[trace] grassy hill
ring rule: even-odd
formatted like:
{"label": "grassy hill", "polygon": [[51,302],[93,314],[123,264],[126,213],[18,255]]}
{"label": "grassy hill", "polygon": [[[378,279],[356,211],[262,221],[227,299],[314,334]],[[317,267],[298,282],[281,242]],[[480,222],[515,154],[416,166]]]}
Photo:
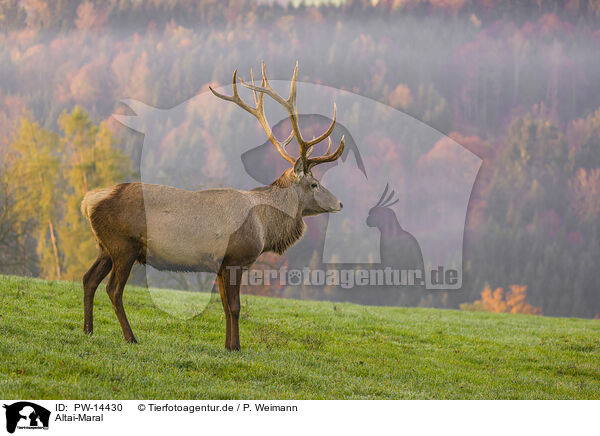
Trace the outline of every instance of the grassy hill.
{"label": "grassy hill", "polygon": [[[371,307],[349,304],[243,297],[241,326],[242,352],[224,351],[224,318],[219,300],[213,298],[204,312],[193,319],[181,320],[157,309],[147,289],[129,287],[125,293],[125,308],[140,344],[130,346],[123,341],[120,328],[103,287],[98,290],[95,311],[95,334],[87,338],[82,332],[82,292],[80,283],[55,282],[0,276],[0,398],[40,399],[157,398],[182,399],[271,398],[395,398],[399,399],[450,398],[517,399],[600,398],[600,321],[442,310]],[[162,295],[167,300],[174,292]]]}

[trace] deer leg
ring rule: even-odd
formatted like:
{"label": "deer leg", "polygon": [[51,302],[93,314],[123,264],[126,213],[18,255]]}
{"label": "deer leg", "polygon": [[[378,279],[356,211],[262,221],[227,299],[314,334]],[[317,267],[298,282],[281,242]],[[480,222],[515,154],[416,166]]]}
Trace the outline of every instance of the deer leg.
{"label": "deer leg", "polygon": [[239,294],[240,286],[239,283],[236,287],[232,286],[228,288],[229,295],[231,316],[230,320],[231,326],[231,331],[230,333],[231,337],[230,346],[229,350],[240,350],[239,325],[240,303],[240,298]]}
{"label": "deer leg", "polygon": [[132,330],[126,316],[122,300],[123,291],[136,257],[135,255],[117,261],[117,260],[113,258],[113,267],[107,288],[107,292],[112,303],[113,307],[122,329],[125,340],[130,343],[137,343]]}
{"label": "deer leg", "polygon": [[219,290],[224,311],[226,319],[226,334],[225,347],[230,350],[231,336],[231,327],[229,307],[227,297],[226,289],[224,283],[224,279],[221,273],[217,275],[218,279]]}
{"label": "deer leg", "polygon": [[226,345],[227,349],[232,350],[240,350],[239,325],[240,303],[240,290],[242,271],[240,268],[236,268],[232,271],[228,269],[223,272],[223,279],[227,304],[229,312],[228,327],[229,346]]}
{"label": "deer leg", "polygon": [[110,271],[112,267],[112,261],[108,255],[103,251],[101,250],[96,260],[92,266],[84,276],[83,278],[84,300],[84,333],[89,334],[93,333],[93,303],[96,290],[98,286]]}

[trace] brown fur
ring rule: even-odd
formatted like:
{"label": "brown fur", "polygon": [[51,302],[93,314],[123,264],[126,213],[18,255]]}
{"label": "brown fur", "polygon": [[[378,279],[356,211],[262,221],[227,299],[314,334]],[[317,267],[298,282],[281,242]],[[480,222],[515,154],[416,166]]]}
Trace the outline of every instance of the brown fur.
{"label": "brown fur", "polygon": [[339,210],[341,203],[309,174],[297,177],[291,169],[270,185],[250,191],[238,191],[231,189],[220,189],[201,191],[186,191],[170,187],[137,183],[128,183],[89,192],[84,198],[81,209],[88,221],[99,246],[99,257],[84,277],[84,332],[93,332],[93,298],[98,284],[112,270],[107,289],[127,342],[136,341],[126,317],[122,302],[123,289],[134,262],[145,263],[159,269],[185,271],[211,271],[217,273],[222,287],[221,291],[228,328],[226,346],[230,349],[239,349],[239,341],[237,321],[239,314],[239,285],[228,281],[233,279],[228,266],[251,266],[262,253],[272,251],[281,254],[302,237],[305,227],[303,216]]}
{"label": "brown fur", "polygon": [[[311,148],[332,133],[335,123],[335,116],[328,130],[320,136],[306,142],[299,133],[297,110],[295,106],[297,67],[294,72],[289,98],[285,101],[273,91],[268,83],[263,62],[261,89],[255,89],[256,108],[252,108],[243,102],[237,91],[236,71],[233,77],[233,97],[228,97],[210,89],[217,97],[236,103],[257,118],[276,149],[293,167],[287,170],[272,185],[249,191],[239,191],[232,189],[216,189],[201,191],[186,191],[172,187],[138,183],[124,184],[92,191],[86,194],[81,206],[82,213],[88,220],[99,246],[98,258],[84,277],[84,332],[93,332],[93,300],[97,286],[110,271],[107,291],[127,342],[136,342],[123,307],[122,296],[125,284],[135,261],[148,264],[160,269],[184,271],[212,271],[217,273],[220,294],[226,318],[226,349],[240,350],[239,327],[241,268],[232,268],[252,265],[263,252],[272,251],[281,254],[303,235],[305,227],[302,217],[341,210],[342,203],[314,179],[309,169],[315,165],[336,160],[341,156],[344,148],[344,138],[334,152],[318,157],[310,157]],[[265,93],[283,105],[288,112],[293,126],[293,134],[300,146],[300,158],[293,158],[285,149],[292,136],[282,144],[274,137],[264,115],[264,97]]]}
{"label": "brown fur", "polygon": [[257,212],[262,223],[279,222],[279,227],[265,226],[266,233],[265,236],[265,244],[263,252],[271,251],[281,255],[301,238],[305,231],[306,226],[301,215],[292,218],[277,209],[268,206],[258,207]]}
{"label": "brown fur", "polygon": [[294,173],[292,168],[289,168],[277,179],[270,185],[282,188],[286,188],[292,186],[296,180],[296,177]]}

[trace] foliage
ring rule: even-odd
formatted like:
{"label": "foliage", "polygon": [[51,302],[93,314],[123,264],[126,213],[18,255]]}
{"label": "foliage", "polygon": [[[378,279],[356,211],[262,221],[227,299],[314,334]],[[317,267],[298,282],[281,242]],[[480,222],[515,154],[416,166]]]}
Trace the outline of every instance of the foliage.
{"label": "foliage", "polygon": [[493,291],[487,284],[481,295],[481,299],[477,300],[472,303],[464,303],[460,305],[461,310],[472,311],[484,311],[498,313],[526,314],[539,315],[543,314],[541,308],[531,305],[527,300],[526,292],[527,287],[523,285],[510,285],[510,291],[505,294],[504,288],[498,288]]}
{"label": "foliage", "polygon": [[25,8],[20,4],[19,0],[7,0],[0,3],[0,29],[6,31],[16,30],[25,26],[27,14]]}
{"label": "foliage", "polygon": [[583,222],[594,222],[600,220],[600,168],[596,168],[588,171],[581,167],[577,172],[574,178],[570,183],[570,187],[572,191],[572,206],[579,219]]}
{"label": "foliage", "polygon": [[25,234],[24,227],[33,222],[33,231],[37,241],[37,251],[39,258],[41,276],[52,278],[61,278],[62,272],[61,260],[58,248],[59,243],[56,228],[61,216],[59,204],[60,193],[63,185],[60,163],[61,143],[57,135],[44,129],[37,123],[23,116],[15,138],[10,147],[10,152],[7,158],[8,190],[14,201],[13,212],[18,218],[20,228],[18,233]]}
{"label": "foliage", "polygon": [[10,273],[24,275],[37,275],[37,256],[35,250],[35,240],[30,236],[33,230],[31,221],[25,222],[18,217],[17,212],[14,206],[14,197],[9,194],[8,187],[7,173],[3,167],[0,167],[0,273]]}
{"label": "foliage", "polygon": [[[599,302],[588,291],[595,286],[595,268],[588,257],[598,246],[594,236],[598,234],[597,206],[597,170],[579,167],[577,163],[582,161],[582,154],[588,153],[581,144],[593,142],[595,118],[590,117],[569,128],[566,135],[550,120],[532,113],[515,119],[509,127],[505,146],[496,154],[489,178],[476,190],[482,193],[481,202],[482,224],[476,231],[479,243],[471,251],[472,267],[478,277],[472,278],[468,286],[481,289],[484,283],[492,283],[501,287],[519,281],[526,285],[533,299],[542,302],[545,314],[556,315],[569,306],[573,312],[592,317],[600,311]],[[565,298],[564,289],[568,289],[572,298]],[[555,305],[559,305],[563,308],[557,311]]]}
{"label": "foliage", "polygon": [[122,153],[115,148],[115,141],[106,124],[95,126],[82,109],[76,106],[71,114],[64,112],[59,119],[59,126],[63,132],[64,152],[62,156],[64,171],[68,178],[67,185],[61,202],[64,206],[62,224],[59,231],[61,236],[65,267],[65,277],[75,280],[81,278],[92,262],[97,254],[96,243],[90,236],[89,224],[80,212],[80,205],[85,193],[94,188],[110,186],[123,180],[130,175],[130,162]]}
{"label": "foliage", "polygon": [[[507,0],[352,0],[336,3],[261,2],[242,0],[184,2],[68,0],[51,2],[7,0],[0,5],[0,165],[22,155],[7,146],[32,130],[47,149],[31,153],[47,180],[45,189],[25,194],[35,183],[29,178],[6,191],[11,244],[0,246],[3,265],[14,273],[59,277],[78,278],[92,253],[93,243],[75,207],[85,187],[112,183],[127,177],[119,165],[92,166],[90,147],[107,162],[121,159],[98,149],[118,150],[138,165],[143,136],[116,126],[109,116],[126,111],[119,102],[123,98],[137,99],[153,107],[171,108],[206,90],[209,84],[227,83],[234,67],[246,72],[264,58],[275,78],[287,77],[296,59],[301,61],[300,79],[343,89],[386,103],[450,135],[485,159],[470,204],[466,230],[464,292],[448,294],[434,303],[454,307],[477,298],[485,283],[507,289],[512,283],[522,283],[546,315],[596,316],[599,312],[597,260],[600,253],[597,186],[600,166],[600,95],[596,86],[600,71],[600,1],[518,2]],[[178,143],[190,162],[199,162],[197,171],[219,183],[219,175],[227,172],[226,158],[238,152],[240,123],[253,123],[249,116],[240,121],[203,107],[190,107],[180,125],[154,126],[164,154],[151,165],[154,172],[172,171],[177,163],[171,152]],[[366,137],[369,151],[380,157],[393,152],[398,138],[386,131]],[[335,301],[351,298],[351,293],[333,289],[302,289],[303,297],[324,296]],[[378,126],[378,114],[353,107],[351,116],[367,126]],[[10,253],[24,253],[36,245],[39,262],[12,263]],[[79,105],[90,117],[71,122],[74,135],[66,133],[64,113],[73,115]],[[228,124],[213,137],[203,134],[200,127],[218,119]],[[18,199],[28,196],[51,203],[40,211]],[[415,161],[432,150],[435,144],[426,144],[409,157]],[[19,118],[25,108],[31,126],[23,128]],[[315,253],[308,249],[300,255],[310,263]],[[57,141],[41,131],[60,133]],[[435,158],[449,159],[442,151]]]}
{"label": "foliage", "polygon": [[58,120],[64,135],[60,136],[43,128],[27,116],[22,117],[15,138],[11,143],[6,165],[7,201],[12,201],[11,212],[16,218],[19,233],[24,239],[31,233],[37,241],[37,251],[41,276],[50,278],[79,279],[88,267],[96,254],[95,241],[90,236],[89,227],[80,211],[80,204],[85,192],[91,189],[116,183],[129,175],[129,160],[114,147],[115,141],[105,123],[95,126],[84,111],[76,107],[71,114],[64,112]]}

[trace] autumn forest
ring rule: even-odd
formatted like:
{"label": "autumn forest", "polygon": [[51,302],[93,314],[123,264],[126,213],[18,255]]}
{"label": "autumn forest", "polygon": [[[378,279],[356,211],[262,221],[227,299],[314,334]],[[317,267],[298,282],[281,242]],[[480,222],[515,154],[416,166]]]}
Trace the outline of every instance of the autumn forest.
{"label": "autumn forest", "polygon": [[[0,273],[79,281],[97,252],[91,234],[78,208],[86,190],[139,179],[144,135],[119,124],[111,114],[130,114],[121,99],[135,99],[155,108],[171,108],[214,86],[228,82],[234,69],[248,71],[264,59],[275,79],[287,79],[296,60],[301,64],[300,79],[346,90],[392,107],[422,121],[479,156],[483,161],[469,205],[464,244],[464,278],[462,290],[431,294],[399,304],[531,313],[595,318],[600,315],[600,115],[600,0],[514,2],[506,0],[348,0],[337,3],[234,0],[219,1],[97,0],[1,0],[0,5]],[[218,137],[208,137],[193,126],[211,122],[215,115],[198,108],[180,125],[164,125],[164,157],[155,168],[170,166],[169,141],[193,144],[202,141],[209,148],[199,171],[211,177],[227,154],[218,144],[231,142],[235,135],[235,122]],[[289,294],[283,289],[273,289],[273,295],[338,300],[348,299],[344,291],[332,290],[316,295],[310,289]],[[381,131],[371,151],[385,155],[389,138]],[[375,125],[374,114],[355,108],[357,118]],[[142,281],[139,271],[131,281]]]}

